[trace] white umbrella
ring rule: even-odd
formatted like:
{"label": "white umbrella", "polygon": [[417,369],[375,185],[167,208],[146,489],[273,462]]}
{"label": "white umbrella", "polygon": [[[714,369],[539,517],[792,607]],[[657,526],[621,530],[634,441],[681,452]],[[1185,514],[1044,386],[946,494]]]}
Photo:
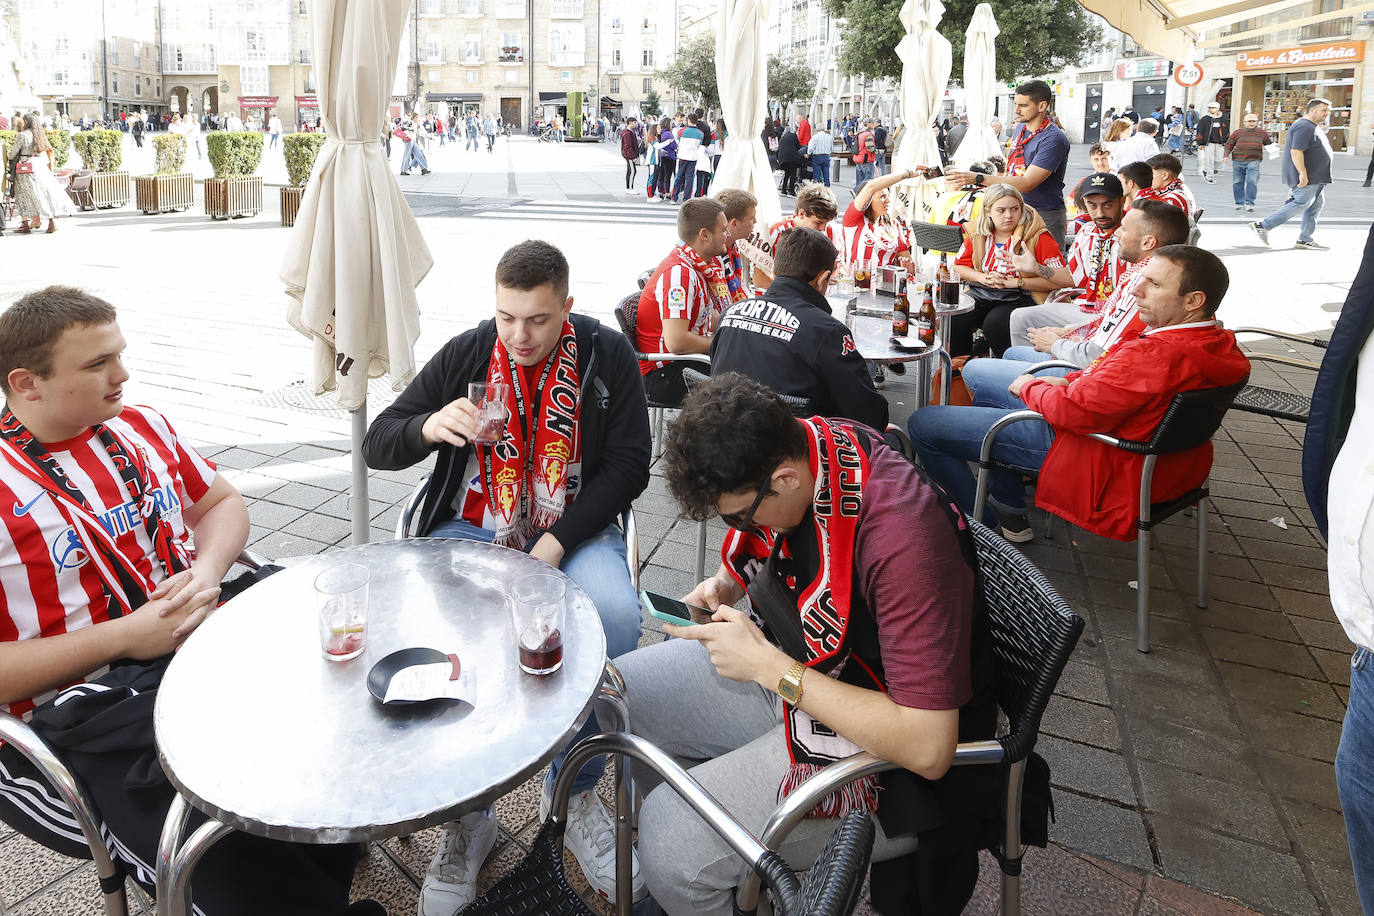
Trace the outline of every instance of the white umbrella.
{"label": "white umbrella", "polygon": [[964,170],[972,163],[1000,153],[1001,149],[997,136],[989,125],[992,117],[996,91],[995,65],[995,40],[1000,30],[996,23],[991,5],[987,3],[978,3],[966,33],[967,40],[964,59],[964,85],[969,126],[952,159],[957,168]]}
{"label": "white umbrella", "polygon": [[[936,31],[945,9],[940,0],[905,0],[899,15],[907,33],[898,44],[897,52],[903,64],[901,105],[904,127],[903,138],[893,158],[894,171],[940,164],[939,148],[933,129],[952,67],[951,43]],[[925,221],[944,183],[942,178],[928,182],[918,177],[900,184],[897,193],[905,205],[905,217],[912,221]]]}
{"label": "white umbrella", "polygon": [[729,133],[722,158],[712,183],[715,188],[740,188],[751,192],[758,198],[757,217],[763,226],[778,221],[781,216],[781,206],[767,152],[759,135],[767,116],[767,55],[764,46],[769,0],[722,0],[720,22],[716,42],[716,68],[722,111]]}
{"label": "white umbrella", "polygon": [[361,455],[361,441],[366,428],[367,379],[389,373],[398,391],[415,376],[414,344],[420,332],[415,289],[434,261],[388,164],[380,140],[410,0],[316,0],[312,4],[312,43],[320,110],[327,139],[316,160],[279,273],[291,297],[288,316],[291,325],[314,341],[313,381],[317,394],[337,388],[340,406],[352,411],[353,469],[353,531],[355,544],[367,542],[369,515],[366,468]]}

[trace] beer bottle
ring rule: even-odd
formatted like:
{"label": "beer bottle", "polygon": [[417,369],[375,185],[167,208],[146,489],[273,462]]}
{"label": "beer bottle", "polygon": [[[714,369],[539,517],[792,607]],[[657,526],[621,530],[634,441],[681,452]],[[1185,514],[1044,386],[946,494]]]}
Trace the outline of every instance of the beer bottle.
{"label": "beer bottle", "polygon": [[909,332],[910,309],[907,293],[907,286],[906,281],[902,280],[899,286],[894,303],[892,325],[893,335],[899,337],[905,337]]}
{"label": "beer bottle", "polygon": [[923,299],[915,320],[918,340],[926,346],[931,346],[935,343],[936,323],[936,312],[933,299],[932,284],[926,284],[924,291]]}

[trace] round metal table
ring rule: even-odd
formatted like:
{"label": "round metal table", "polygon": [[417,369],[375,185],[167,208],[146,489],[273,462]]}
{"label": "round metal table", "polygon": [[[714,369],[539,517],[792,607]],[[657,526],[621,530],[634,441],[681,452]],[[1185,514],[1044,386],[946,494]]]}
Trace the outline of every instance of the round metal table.
{"label": "round metal table", "polygon": [[850,332],[860,355],[865,359],[881,366],[896,363],[918,363],[918,378],[919,404],[929,403],[932,374],[932,364],[942,353],[942,339],[937,335],[933,345],[917,350],[908,350],[897,347],[890,342],[892,335],[892,321],[890,315],[882,318],[856,313],[851,316],[849,323]]}
{"label": "round metal table", "polygon": [[[860,318],[886,319],[890,323],[894,297],[871,289],[857,291],[849,295],[838,295],[827,297],[833,310],[840,316],[853,315],[855,321]],[[952,317],[970,312],[975,308],[975,301],[965,292],[961,291],[959,304],[955,306],[936,305],[937,329],[937,347],[947,349]],[[932,373],[929,365],[923,358],[929,354],[924,350],[910,356],[922,357],[921,365],[922,404],[929,403],[929,391]],[[856,345],[865,358],[878,362],[903,362],[908,360],[881,360],[868,356],[855,333]],[[942,402],[947,405],[949,401],[949,384],[942,384],[941,393]],[[946,376],[950,374],[948,369],[949,359],[946,351]]]}
{"label": "round metal table", "polygon": [[[367,841],[413,832],[482,808],[533,776],[559,752],[586,719],[606,668],[604,631],[592,601],[568,578],[563,668],[544,678],[524,674],[517,665],[515,631],[505,598],[520,574],[552,571],[550,566],[521,552],[482,543],[450,539],[406,539],[329,552],[264,580],[220,608],[187,640],[169,667],[158,692],[154,721],[160,761],[180,795],[169,814],[158,859],[159,912],[181,914],[189,896],[189,873],[203,851],[232,828],[272,839],[319,843]],[[392,709],[381,705],[367,692],[366,677],[373,664],[395,650],[418,645],[456,653],[473,679],[474,704],[438,701]],[[347,560],[371,569],[366,650],[346,663],[325,660],[319,642],[313,580],[323,568]],[[184,840],[187,800],[213,819]]]}

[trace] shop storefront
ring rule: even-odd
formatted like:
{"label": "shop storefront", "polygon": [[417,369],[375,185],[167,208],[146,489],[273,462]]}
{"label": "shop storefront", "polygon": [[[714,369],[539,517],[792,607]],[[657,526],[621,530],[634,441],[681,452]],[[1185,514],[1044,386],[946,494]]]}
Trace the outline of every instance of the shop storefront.
{"label": "shop storefront", "polygon": [[432,112],[440,114],[446,117],[451,116],[463,117],[468,114],[483,117],[484,93],[448,93],[432,92],[427,94],[427,101]]}
{"label": "shop storefront", "polygon": [[262,130],[268,122],[272,112],[277,106],[278,100],[276,96],[238,96],[240,118],[245,122],[245,130],[250,117],[253,121],[255,129]]}
{"label": "shop storefront", "polygon": [[296,125],[298,130],[305,129],[315,129],[319,120],[319,104],[317,96],[313,95],[306,96],[295,96],[295,100],[297,115]]}
{"label": "shop storefront", "polygon": [[1236,56],[1237,77],[1241,83],[1241,110],[1260,112],[1262,127],[1283,140],[1289,125],[1304,114],[1308,100],[1320,97],[1332,101],[1327,137],[1334,152],[1353,150],[1357,139],[1351,127],[1360,123],[1359,100],[1364,41],[1339,41],[1319,45],[1241,52]]}
{"label": "shop storefront", "polygon": [[[1129,81],[1131,92],[1130,100],[1133,108],[1142,117],[1147,117],[1158,108],[1167,109],[1171,82],[1169,78],[1173,68],[1172,62],[1159,59],[1130,59],[1116,62],[1115,75],[1118,80]],[[1118,111],[1124,106],[1117,105]]]}

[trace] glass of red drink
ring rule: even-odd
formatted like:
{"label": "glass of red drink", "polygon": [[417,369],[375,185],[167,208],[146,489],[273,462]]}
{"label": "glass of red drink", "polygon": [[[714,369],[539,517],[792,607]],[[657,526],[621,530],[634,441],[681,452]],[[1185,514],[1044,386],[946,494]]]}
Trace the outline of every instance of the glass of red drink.
{"label": "glass of red drink", "polygon": [[354,659],[363,652],[365,645],[370,573],[367,567],[352,563],[341,563],[330,566],[316,577],[314,584],[317,601],[319,631],[322,651],[326,659],[340,662]]}
{"label": "glass of red drink", "polygon": [[538,573],[526,576],[517,581],[512,592],[511,604],[517,647],[518,662],[522,670],[531,675],[547,675],[559,670],[563,661],[563,636],[566,588],[563,577],[547,573]]}
{"label": "glass of red drink", "polygon": [[474,443],[488,445],[498,442],[502,437],[508,415],[506,403],[509,386],[505,383],[487,383],[473,382],[468,385],[468,398],[477,407],[479,414],[479,429],[476,435],[471,438]]}

